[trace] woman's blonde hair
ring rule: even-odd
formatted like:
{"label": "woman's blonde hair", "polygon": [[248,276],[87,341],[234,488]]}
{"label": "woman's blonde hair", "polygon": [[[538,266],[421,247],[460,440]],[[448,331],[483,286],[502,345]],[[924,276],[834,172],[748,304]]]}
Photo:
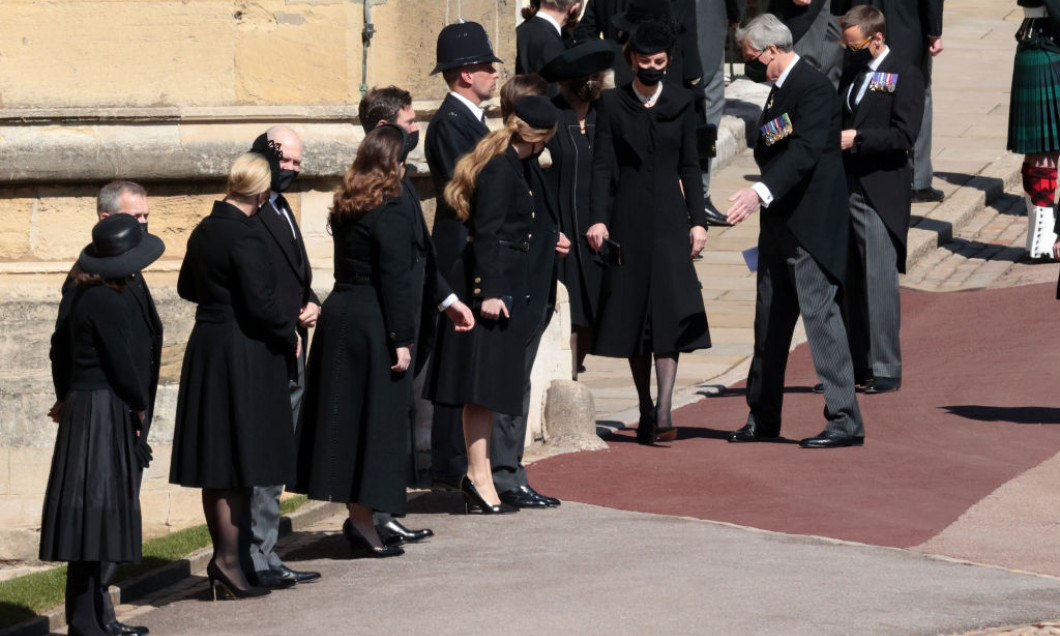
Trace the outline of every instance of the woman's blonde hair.
{"label": "woman's blonde hair", "polygon": [[532,144],[546,142],[555,134],[557,125],[547,129],[538,129],[532,127],[516,115],[512,114],[504,122],[504,127],[491,132],[477,144],[473,151],[461,158],[456,167],[453,178],[443,191],[446,202],[456,211],[458,220],[465,221],[470,217],[470,201],[475,189],[475,181],[488,162],[505,152],[512,142],[521,140]]}
{"label": "woman's blonde hair", "polygon": [[233,162],[228,175],[226,186],[226,195],[244,198],[251,198],[269,190],[271,181],[271,173],[268,161],[262,154],[249,152],[241,155]]}

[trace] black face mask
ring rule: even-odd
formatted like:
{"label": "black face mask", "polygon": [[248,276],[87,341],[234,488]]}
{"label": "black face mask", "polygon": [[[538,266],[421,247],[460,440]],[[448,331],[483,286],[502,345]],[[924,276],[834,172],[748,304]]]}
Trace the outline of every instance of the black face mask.
{"label": "black face mask", "polygon": [[148,234],[148,222],[144,222],[140,224],[140,226],[142,231],[145,235]]}
{"label": "black face mask", "polygon": [[744,72],[748,79],[756,83],[762,83],[767,81],[767,64],[763,63],[759,58],[755,58],[746,62],[745,61]]}
{"label": "black face mask", "polygon": [[657,85],[663,78],[666,74],[666,70],[653,67],[647,67],[647,68],[638,66],[636,74],[641,83],[650,87]]}
{"label": "black face mask", "polygon": [[598,100],[602,92],[602,82],[598,81],[586,81],[575,88],[574,93],[577,98],[584,102],[592,102]]}
{"label": "black face mask", "polygon": [[407,133],[404,139],[401,160],[402,163],[404,163],[409,154],[418,146],[419,140],[419,129],[412,133]]}
{"label": "black face mask", "polygon": [[867,47],[859,50],[855,51],[849,49],[844,51],[844,68],[849,68],[860,69],[868,65],[874,59],[871,52]]}
{"label": "black face mask", "polygon": [[285,192],[291,185],[298,174],[296,170],[281,169],[280,162],[283,157],[281,149],[276,147],[275,143],[262,134],[253,143],[251,151],[263,155],[269,163],[271,174],[271,180],[270,189],[276,192]]}

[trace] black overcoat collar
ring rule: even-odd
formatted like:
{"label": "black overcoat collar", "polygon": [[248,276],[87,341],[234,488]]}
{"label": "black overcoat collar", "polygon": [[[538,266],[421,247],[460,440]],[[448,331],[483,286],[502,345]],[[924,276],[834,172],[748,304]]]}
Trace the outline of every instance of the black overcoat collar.
{"label": "black overcoat collar", "polygon": [[446,96],[442,104],[442,109],[461,119],[465,123],[473,129],[480,132],[482,137],[489,133],[489,129],[481,120],[477,119],[467,106],[459,99],[449,92]]}
{"label": "black overcoat collar", "polygon": [[[292,218],[289,224],[284,212],[280,210],[277,203],[268,200],[258,214],[264,226],[280,248],[292,270],[298,274],[299,278],[303,278],[303,265],[305,261],[305,255],[301,249],[302,242],[297,227]],[[292,227],[294,233],[292,237]]]}

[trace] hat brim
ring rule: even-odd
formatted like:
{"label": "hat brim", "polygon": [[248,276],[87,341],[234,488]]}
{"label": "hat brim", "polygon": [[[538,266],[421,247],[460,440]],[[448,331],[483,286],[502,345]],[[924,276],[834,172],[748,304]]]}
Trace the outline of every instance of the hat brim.
{"label": "hat brim", "polygon": [[491,54],[492,55],[479,56],[437,64],[430,74],[433,75],[441,72],[447,70],[469,66],[484,63],[493,63],[504,64],[503,60]]}
{"label": "hat brim", "polygon": [[613,43],[606,40],[599,40],[568,49],[551,60],[541,69],[540,74],[546,81],[555,82],[575,79],[589,76],[593,74],[605,71],[613,67],[618,55]]}
{"label": "hat brim", "polygon": [[98,275],[105,279],[120,279],[140,271],[158,259],[165,252],[165,244],[159,237],[146,233],[140,243],[135,247],[120,255],[111,257],[96,257],[90,251],[91,243],[83,249],[77,261],[81,269],[87,273]]}

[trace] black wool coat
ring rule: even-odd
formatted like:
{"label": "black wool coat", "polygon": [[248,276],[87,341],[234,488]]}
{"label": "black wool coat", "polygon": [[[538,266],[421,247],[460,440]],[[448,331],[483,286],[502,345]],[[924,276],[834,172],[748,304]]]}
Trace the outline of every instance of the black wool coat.
{"label": "black wool coat", "polygon": [[[443,195],[445,187],[453,177],[457,162],[464,155],[472,151],[477,143],[489,133],[488,127],[473,115],[466,105],[448,93],[438,110],[432,118],[425,137],[425,152],[434,185],[437,206],[432,232],[432,236],[437,252],[438,267],[446,278],[464,248],[467,235],[467,226],[457,218],[452,208],[445,203]],[[449,280],[454,286],[457,281]]]}
{"label": "black wool coat", "polygon": [[516,29],[517,47],[516,74],[537,73],[552,59],[566,50],[566,45],[561,34],[557,32],[554,25],[541,17],[535,16],[520,24]]}
{"label": "black wool coat", "polygon": [[410,406],[413,369],[399,373],[391,371],[396,348],[414,346],[423,288],[421,253],[415,204],[403,189],[401,194],[355,220],[332,221],[336,286],[326,301],[309,356],[307,390],[298,433],[298,478],[293,490],[323,501],[352,502],[398,515],[404,511],[406,470],[411,441],[407,420]]}
{"label": "black wool coat", "polygon": [[[275,202],[268,201],[254,218],[261,223],[270,239],[266,242],[276,273],[276,302],[286,311],[290,311],[296,319],[309,302],[320,304],[319,299],[312,289],[312,272],[301,231],[284,197],[280,195]],[[276,206],[286,207],[291,223],[284,219]],[[308,330],[299,327],[299,332],[305,341]]]}
{"label": "black wool coat", "polygon": [[772,204],[761,209],[761,235],[790,232],[834,280],[841,281],[845,279],[850,225],[847,188],[840,147],[841,119],[841,102],[829,79],[801,59],[794,64],[780,89],[775,91],[762,116],[763,125],[786,114],[791,119],[793,133],[769,146],[761,134],[754,147],[754,156],[761,170],[761,180],[773,196]]}
{"label": "black wool coat", "polygon": [[928,51],[928,36],[938,37],[942,35],[943,27],[943,0],[842,0],[836,3],[844,7],[840,15],[854,5],[867,4],[874,6],[884,14],[887,22],[887,42],[897,56],[906,63],[917,67],[929,83],[931,75],[931,56]]}
{"label": "black wool coat", "polygon": [[603,93],[598,106],[591,206],[592,223],[605,223],[612,239],[622,245],[625,264],[608,268],[604,276],[593,352],[612,357],[627,357],[644,352],[644,333],[651,332],[650,353],[670,353],[710,347],[709,334],[699,283],[690,257],[691,247],[689,234],[691,226],[706,226],[700,168],[696,149],[695,130],[698,120],[690,91],[666,85],[654,107],[645,108],[629,84]]}
{"label": "black wool coat", "polygon": [[[537,214],[548,214],[531,191],[529,160],[521,160],[511,147],[485,165],[476,182],[469,221],[469,241],[450,278],[456,280],[456,293],[476,310],[476,327],[469,332],[457,332],[446,320],[439,333],[425,385],[424,396],[437,403],[452,406],[475,404],[497,412],[519,415],[523,409],[523,394],[525,383],[524,348],[541,319],[531,308],[533,285],[530,254],[534,222]],[[509,318],[485,319],[478,312],[483,299],[510,297],[512,304]]]}
{"label": "black wool coat", "polygon": [[[556,133],[548,144],[553,163],[546,172],[550,184],[549,188],[556,196],[560,229],[571,241],[570,253],[559,261],[560,278],[568,289],[571,304],[572,324],[591,326],[597,309],[603,273],[603,262],[590,248],[585,237],[591,223],[590,210],[593,152],[597,126],[597,109],[591,105],[586,117],[584,136],[577,116],[562,96],[558,96],[552,101],[560,112],[560,122]],[[581,145],[576,141],[588,141]]]}
{"label": "black wool coat", "polygon": [[893,74],[898,77],[893,92],[867,89],[861,101],[851,110],[849,93],[858,91],[860,86],[851,87],[858,69],[850,69],[841,82],[839,95],[843,103],[843,130],[856,129],[862,141],[843,153],[844,166],[849,179],[857,182],[891,234],[898,249],[898,272],[905,272],[905,252],[912,202],[911,183],[912,175],[907,156],[919,133],[924,110],[924,79],[917,69],[888,53],[876,72]]}
{"label": "black wool coat", "polygon": [[294,469],[294,440],[291,422],[288,381],[294,371],[297,315],[278,303],[276,267],[268,249],[269,238],[261,223],[228,203],[216,202],[211,213],[191,233],[178,281],[178,293],[184,299],[197,303],[196,321],[186,347],[179,390],[170,478],[171,482],[190,487],[227,488],[289,483]]}

